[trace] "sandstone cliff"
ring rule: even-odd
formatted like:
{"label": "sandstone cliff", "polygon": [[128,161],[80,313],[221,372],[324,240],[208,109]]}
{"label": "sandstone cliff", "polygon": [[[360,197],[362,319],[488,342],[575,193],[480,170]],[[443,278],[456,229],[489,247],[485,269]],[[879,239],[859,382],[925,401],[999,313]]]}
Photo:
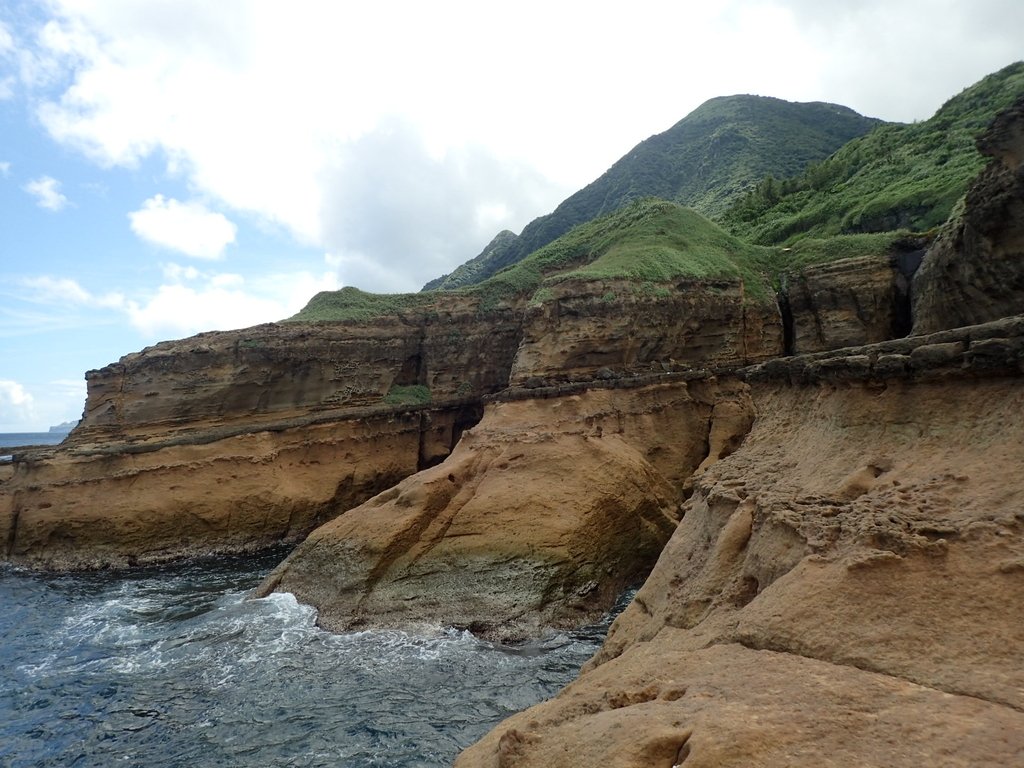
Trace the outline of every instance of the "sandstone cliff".
{"label": "sandstone cliff", "polygon": [[805,268],[788,279],[782,299],[789,325],[788,353],[808,353],[882,341],[905,334],[909,328],[903,328],[901,309],[904,304],[909,308],[905,277],[898,268],[892,255],[882,253],[872,256],[851,258]]}
{"label": "sandstone cliff", "polygon": [[560,281],[546,289],[545,300],[528,306],[524,314],[522,335],[511,372],[510,385],[517,386],[534,379],[557,380],[595,374],[602,369],[623,372],[744,365],[782,353],[782,329],[777,307],[767,302],[753,302],[741,280],[680,280],[669,283],[644,283],[626,280],[573,280]]}
{"label": "sandstone cliff", "polygon": [[249,432],[263,424],[311,416],[345,418],[349,409],[386,405],[388,394],[401,387],[422,386],[438,401],[469,398],[505,388],[519,340],[520,315],[508,307],[481,308],[479,300],[455,297],[381,315],[368,322],[270,324],[236,331],[207,333],[183,340],[163,343],[124,357],[119,362],[87,374],[88,397],[82,423],[70,434],[69,445],[81,445],[97,441],[132,440],[236,427]]}
{"label": "sandstone cliff", "polygon": [[[547,410],[595,385],[617,393],[622,402],[605,405],[624,419],[635,403],[626,390],[685,372],[705,359],[732,367],[770,358],[781,350],[780,320],[774,304],[747,296],[741,279],[652,282],[640,293],[624,281],[567,280],[541,299],[524,294],[498,300],[480,295],[426,296],[374,319],[324,323],[282,323],[158,344],[87,375],[88,397],[83,420],[61,447],[19,453],[0,477],[0,531],[7,561],[36,567],[87,568],[128,565],[212,552],[247,551],[300,540],[316,527],[448,457],[465,430],[479,421],[487,397],[515,398],[515,385],[528,385]],[[704,458],[714,397],[704,396],[686,448],[662,448],[634,439],[635,461],[650,462],[649,453],[686,457],[677,467],[658,469],[675,484]],[[648,521],[657,534],[643,540],[638,556],[600,582],[587,611],[607,609],[621,585],[648,571],[667,535],[659,513]],[[623,478],[642,467],[631,459],[618,470]],[[615,461],[597,452],[590,458],[597,464]],[[610,291],[621,292],[621,299],[607,300]],[[566,476],[583,465],[566,465]]]}

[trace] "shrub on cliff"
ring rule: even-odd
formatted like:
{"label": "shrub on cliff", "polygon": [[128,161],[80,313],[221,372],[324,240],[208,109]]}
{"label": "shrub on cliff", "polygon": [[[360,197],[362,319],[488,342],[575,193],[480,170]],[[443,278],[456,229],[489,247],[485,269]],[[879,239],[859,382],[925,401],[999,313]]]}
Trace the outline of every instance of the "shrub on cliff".
{"label": "shrub on cliff", "polygon": [[425,405],[430,403],[432,399],[432,395],[430,389],[424,385],[396,385],[391,387],[383,401],[386,405],[409,406]]}

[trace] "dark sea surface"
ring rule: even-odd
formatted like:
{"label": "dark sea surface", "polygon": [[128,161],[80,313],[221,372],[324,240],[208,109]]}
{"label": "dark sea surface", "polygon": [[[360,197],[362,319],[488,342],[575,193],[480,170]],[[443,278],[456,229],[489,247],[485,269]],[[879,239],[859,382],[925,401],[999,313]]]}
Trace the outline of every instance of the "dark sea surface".
{"label": "dark sea surface", "polygon": [[604,639],[608,622],[515,648],[495,646],[458,631],[426,630],[419,634],[380,630],[334,636],[315,627],[315,612],[286,593],[251,601],[246,595],[284,555],[280,552],[258,558],[221,558],[118,574],[45,575],[0,568],[0,765],[7,767],[178,766],[448,766],[459,752],[503,718],[551,695],[571,680]]}
{"label": "dark sea surface", "polygon": [[7,447],[33,445],[55,445],[60,443],[68,434],[61,432],[55,433],[43,432],[41,433],[0,433],[0,449]]}

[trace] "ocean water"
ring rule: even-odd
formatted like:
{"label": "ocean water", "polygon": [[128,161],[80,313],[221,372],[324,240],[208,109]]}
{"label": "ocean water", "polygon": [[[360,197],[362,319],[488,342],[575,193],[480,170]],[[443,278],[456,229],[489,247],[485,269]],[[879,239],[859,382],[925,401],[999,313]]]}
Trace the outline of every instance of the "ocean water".
{"label": "ocean water", "polygon": [[118,574],[45,575],[0,568],[0,765],[16,768],[118,766],[267,767],[276,766],[448,766],[459,752],[508,715],[549,697],[571,680],[604,639],[608,621],[574,632],[554,635],[522,647],[498,647],[457,631],[327,633],[315,627],[315,612],[285,593],[254,601],[246,595],[284,554],[279,552],[257,558],[221,558]]}
{"label": "ocean water", "polygon": [[62,442],[68,433],[57,433],[43,432],[41,433],[0,433],[0,463],[8,463],[12,461],[12,455],[4,449],[12,447],[50,445],[56,445]]}
{"label": "ocean water", "polygon": [[15,446],[38,445],[55,445],[60,443],[67,435],[67,433],[57,433],[44,432],[40,433],[0,433],[0,453],[4,453],[2,449]]}

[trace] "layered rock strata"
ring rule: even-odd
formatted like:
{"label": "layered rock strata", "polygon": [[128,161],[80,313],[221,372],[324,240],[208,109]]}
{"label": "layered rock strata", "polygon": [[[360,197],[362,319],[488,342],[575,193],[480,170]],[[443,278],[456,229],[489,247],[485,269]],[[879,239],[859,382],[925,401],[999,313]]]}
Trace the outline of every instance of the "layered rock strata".
{"label": "layered rock strata", "polygon": [[250,431],[262,424],[317,415],[344,419],[350,410],[382,405],[398,387],[422,387],[436,403],[469,399],[505,388],[519,342],[520,314],[505,306],[482,310],[479,301],[456,296],[362,322],[268,324],[236,331],[206,333],[183,340],[160,343],[87,375],[88,396],[83,419],[65,442],[73,446],[105,441],[141,440],[184,432],[200,432],[234,426]]}
{"label": "layered rock strata", "polygon": [[7,561],[21,565],[62,569],[122,566],[214,552],[251,551],[301,539],[316,526],[447,455],[464,427],[480,418],[473,406],[441,410],[416,409],[397,414],[388,409],[366,410],[359,416],[341,420],[284,422],[253,430],[180,434],[157,440],[80,445],[16,455],[0,485],[0,538]]}
{"label": "layered rock strata", "polygon": [[870,369],[894,351],[885,345],[833,356],[775,362],[748,371],[757,420],[736,453],[699,471],[681,522],[646,583],[614,625],[602,650],[574,683],[553,699],[509,719],[458,759],[456,766],[630,766],[865,765],[1014,765],[1024,758],[1024,674],[1018,661],[1024,650],[1024,485],[1019,472],[1024,452],[1017,425],[1023,407],[1021,318],[977,330],[963,329],[959,340],[913,339],[900,342],[911,365]]}
{"label": "layered rock strata", "polygon": [[[421,296],[369,321],[272,324],[158,344],[87,375],[88,397],[82,422],[58,449],[19,452],[0,477],[0,522],[5,560],[25,565],[60,568],[120,566],[216,551],[246,551],[300,539],[315,527],[448,456],[465,428],[479,421],[485,399],[503,393],[513,396],[518,384],[574,396],[589,386],[631,388],[679,373],[704,357],[721,365],[741,365],[778,354],[781,334],[775,305],[747,297],[741,281],[651,283],[635,296],[624,282],[575,282],[541,298],[452,295]],[[612,303],[603,298],[613,286],[624,296]],[[650,548],[640,559],[651,567]]]}
{"label": "layered rock strata", "polygon": [[901,302],[910,302],[901,286],[905,281],[890,255],[880,255],[845,259],[826,264],[807,267],[788,279],[782,299],[789,323],[788,353],[810,353],[883,341],[906,334],[910,328],[901,328]]}
{"label": "layered rock strata", "polygon": [[673,367],[709,367],[746,365],[782,354],[781,321],[775,304],[767,299],[753,301],[740,280],[680,280],[672,282],[641,282],[633,280],[573,280],[560,281],[544,288],[544,299],[525,308],[520,344],[510,373],[510,385],[517,386],[536,380],[554,380],[593,375],[604,369],[624,373]]}

